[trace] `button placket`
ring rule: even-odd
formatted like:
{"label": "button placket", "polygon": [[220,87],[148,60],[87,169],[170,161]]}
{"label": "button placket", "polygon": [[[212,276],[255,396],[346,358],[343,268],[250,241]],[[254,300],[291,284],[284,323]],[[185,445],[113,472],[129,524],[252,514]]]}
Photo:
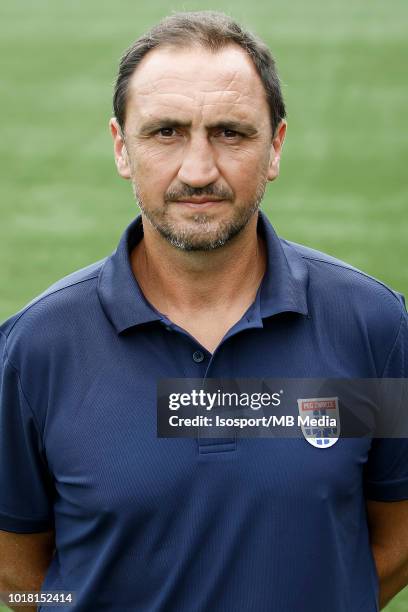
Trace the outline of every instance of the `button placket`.
{"label": "button placket", "polygon": [[[233,452],[237,450],[237,437],[235,433],[229,437],[219,437],[209,438],[203,437],[199,427],[199,431],[197,440],[198,446],[198,451],[201,456],[207,455],[209,456],[218,453]],[[211,357],[203,379],[211,378],[211,372],[213,369],[213,361],[216,353],[218,353],[218,348]],[[195,351],[203,354],[203,360],[205,355],[200,351]]]}

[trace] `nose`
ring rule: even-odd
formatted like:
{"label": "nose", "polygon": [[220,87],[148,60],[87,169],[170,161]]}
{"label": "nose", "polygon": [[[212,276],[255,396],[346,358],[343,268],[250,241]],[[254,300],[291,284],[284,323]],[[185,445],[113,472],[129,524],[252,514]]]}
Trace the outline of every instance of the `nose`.
{"label": "nose", "polygon": [[178,174],[179,180],[186,184],[196,188],[203,187],[215,182],[220,176],[213,150],[207,136],[203,135],[196,138],[191,138],[189,142],[185,145],[182,162]]}

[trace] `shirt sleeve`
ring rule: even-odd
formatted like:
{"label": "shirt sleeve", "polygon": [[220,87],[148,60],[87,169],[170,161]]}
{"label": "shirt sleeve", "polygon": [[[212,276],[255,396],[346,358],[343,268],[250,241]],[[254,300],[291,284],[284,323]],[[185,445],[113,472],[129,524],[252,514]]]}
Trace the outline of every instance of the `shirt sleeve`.
{"label": "shirt sleeve", "polygon": [[[400,501],[408,499],[408,438],[382,438],[374,439],[370,450],[365,472],[365,493],[367,498],[376,501]],[[384,369],[383,378],[408,378],[408,316],[404,305],[398,333]],[[408,417],[408,397],[401,396],[402,405],[400,409],[404,422],[404,431],[406,428],[405,422]]]}
{"label": "shirt sleeve", "polygon": [[0,364],[0,530],[22,533],[29,533],[45,531],[53,528],[52,494],[52,480],[48,471],[38,426],[23,390],[18,372],[8,359],[5,344],[5,337],[0,333],[0,354],[2,358]]}

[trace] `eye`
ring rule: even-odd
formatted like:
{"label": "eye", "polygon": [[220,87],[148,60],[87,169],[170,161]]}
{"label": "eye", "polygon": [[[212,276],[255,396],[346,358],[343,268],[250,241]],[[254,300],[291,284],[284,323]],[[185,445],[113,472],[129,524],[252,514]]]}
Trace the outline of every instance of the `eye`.
{"label": "eye", "polygon": [[235,138],[241,135],[236,131],[229,129],[225,129],[224,128],[223,133],[226,138]]}
{"label": "eye", "polygon": [[233,129],[227,128],[222,128],[218,133],[218,134],[222,139],[227,140],[234,142],[238,142],[239,141],[243,138],[243,134]]}
{"label": "eye", "polygon": [[170,138],[174,136],[175,134],[176,133],[174,128],[170,127],[162,127],[164,128],[160,128],[157,133],[164,138]]}

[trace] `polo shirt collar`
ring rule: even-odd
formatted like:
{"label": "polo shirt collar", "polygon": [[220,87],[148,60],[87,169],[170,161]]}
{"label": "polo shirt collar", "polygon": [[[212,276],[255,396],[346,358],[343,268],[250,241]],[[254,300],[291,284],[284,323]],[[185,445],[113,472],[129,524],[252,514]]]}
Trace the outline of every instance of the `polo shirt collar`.
{"label": "polo shirt collar", "polygon": [[302,257],[290,243],[278,237],[272,225],[265,214],[260,210],[258,222],[258,232],[264,237],[267,249],[267,269],[260,288],[260,314],[262,318],[285,312],[295,312],[304,315],[308,314],[307,298],[308,280],[308,269]]}
{"label": "polo shirt collar", "polygon": [[161,315],[145,298],[132,271],[129,254],[143,236],[143,228],[141,215],[137,216],[126,229],[121,238],[117,248],[111,256],[106,259],[99,276],[98,285],[98,295],[105,313],[114,326],[117,332],[120,333],[131,327],[163,319]]}
{"label": "polo shirt collar", "polygon": [[[100,301],[106,315],[118,333],[135,326],[165,319],[145,298],[134,276],[130,263],[129,255],[133,248],[143,238],[143,228],[140,214],[125,230],[114,253],[106,259],[99,276],[97,290]],[[254,305],[261,319],[283,312],[294,312],[307,315],[307,294],[308,272],[303,259],[289,243],[279,239],[267,217],[260,210],[258,222],[258,230],[264,237],[267,249],[267,269]]]}

